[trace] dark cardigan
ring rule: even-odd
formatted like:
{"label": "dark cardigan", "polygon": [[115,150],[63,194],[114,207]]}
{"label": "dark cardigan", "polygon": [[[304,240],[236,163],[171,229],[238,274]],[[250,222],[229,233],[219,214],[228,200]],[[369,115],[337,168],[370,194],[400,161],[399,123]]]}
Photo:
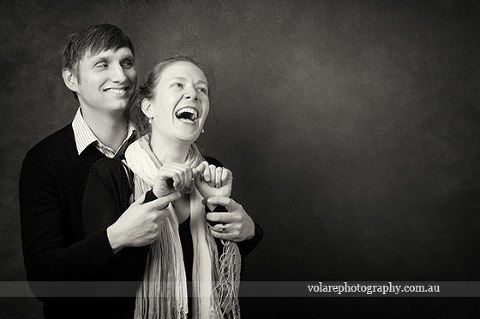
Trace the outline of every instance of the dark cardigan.
{"label": "dark cardigan", "polygon": [[77,152],[72,126],[70,124],[41,141],[27,153],[22,166],[19,185],[22,242],[27,278],[34,294],[44,302],[44,318],[96,318],[95,305],[94,300],[77,298],[43,298],[50,296],[58,297],[76,291],[52,291],[52,285],[39,283],[39,281],[75,281],[90,280],[110,266],[115,259],[105,231],[85,239],[82,221],[82,203],[85,186],[91,166],[98,160],[106,157],[93,146],[88,146],[80,156]]}

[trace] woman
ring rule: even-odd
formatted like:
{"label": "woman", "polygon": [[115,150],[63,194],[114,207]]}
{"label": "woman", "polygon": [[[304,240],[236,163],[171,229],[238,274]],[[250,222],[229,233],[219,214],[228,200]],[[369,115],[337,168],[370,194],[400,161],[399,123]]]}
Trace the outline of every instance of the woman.
{"label": "woman", "polygon": [[[210,108],[209,101],[208,80],[197,64],[187,57],[177,57],[162,61],[150,73],[145,84],[140,87],[138,103],[132,107],[132,120],[141,132],[147,132],[144,136],[129,146],[125,153],[125,162],[128,169],[123,171],[122,164],[114,160],[102,160],[92,168],[84,199],[84,223],[87,236],[107,227],[120,216],[130,202],[128,198],[131,194],[136,201],[145,194],[145,201],[166,196],[178,191],[182,196],[162,210],[162,220],[159,224],[159,236],[152,244],[147,257],[145,248],[126,248],[119,252],[117,262],[102,280],[136,280],[141,266],[145,265],[142,282],[138,288],[135,309],[135,318],[183,318],[193,313],[194,318],[239,318],[238,291],[241,260],[261,239],[261,230],[238,204],[229,198],[232,187],[232,173],[213,158],[204,159],[195,143],[202,131]],[[206,211],[221,210],[222,204],[231,212],[205,214]],[[187,281],[192,281],[192,299],[188,298]],[[105,208],[98,214],[98,203],[104,203]],[[96,205],[95,216],[90,215],[92,204]]]}

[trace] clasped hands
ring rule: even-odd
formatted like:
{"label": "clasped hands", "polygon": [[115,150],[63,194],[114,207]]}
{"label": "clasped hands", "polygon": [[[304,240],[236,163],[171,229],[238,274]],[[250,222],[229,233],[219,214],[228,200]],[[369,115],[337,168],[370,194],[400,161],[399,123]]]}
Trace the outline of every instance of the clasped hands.
{"label": "clasped hands", "polygon": [[158,198],[150,202],[144,203],[145,195],[137,199],[119,218],[114,224],[107,228],[107,235],[114,254],[125,247],[140,247],[150,244],[158,238],[161,222],[170,214],[164,208],[171,202],[178,200],[184,193],[190,193],[194,184],[211,210],[220,205],[226,208],[227,212],[208,213],[206,219],[216,224],[210,227],[212,234],[216,238],[238,242],[249,239],[254,236],[255,226],[253,221],[240,204],[228,197],[231,195],[233,178],[231,171],[223,167],[217,167],[204,161],[193,169],[183,164],[175,163],[166,163],[159,170],[152,191]]}
{"label": "clasped hands", "polygon": [[205,160],[196,167],[192,169],[185,165],[177,163],[170,163],[164,164],[157,174],[157,178],[153,187],[153,191],[157,197],[167,195],[177,191],[189,193],[194,183],[201,196],[205,199],[205,203],[212,212],[219,205],[225,207],[226,211],[222,212],[208,213],[206,218],[214,225],[210,227],[213,236],[221,239],[235,241],[242,241],[253,237],[255,227],[253,221],[240,204],[229,198],[232,190],[233,176],[231,171],[227,168],[210,165]]}

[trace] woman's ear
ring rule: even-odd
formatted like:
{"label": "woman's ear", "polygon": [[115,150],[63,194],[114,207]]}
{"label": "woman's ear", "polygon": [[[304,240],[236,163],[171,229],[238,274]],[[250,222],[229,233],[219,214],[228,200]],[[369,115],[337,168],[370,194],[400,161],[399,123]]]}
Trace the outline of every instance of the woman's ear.
{"label": "woman's ear", "polygon": [[144,98],[141,103],[141,108],[144,114],[149,118],[153,118],[153,112],[151,102],[146,98]]}
{"label": "woman's ear", "polygon": [[62,74],[64,81],[65,84],[70,90],[75,92],[78,93],[78,79],[76,75],[68,68],[64,68],[62,72]]}

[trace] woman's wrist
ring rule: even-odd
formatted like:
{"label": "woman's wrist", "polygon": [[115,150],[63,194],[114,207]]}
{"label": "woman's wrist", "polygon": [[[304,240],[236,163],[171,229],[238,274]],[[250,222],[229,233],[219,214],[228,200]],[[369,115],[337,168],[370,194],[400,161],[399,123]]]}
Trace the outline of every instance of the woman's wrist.
{"label": "woman's wrist", "polygon": [[[151,189],[145,193],[145,198],[144,203],[147,203],[158,199],[158,197],[153,191],[153,189]],[[166,209],[167,208],[169,204],[166,204],[165,207],[164,207],[161,209],[160,210]]]}
{"label": "woman's wrist", "polygon": [[150,189],[150,190],[146,192],[145,197],[144,203],[150,202],[155,200],[159,198],[157,196],[153,191],[153,189]]}

